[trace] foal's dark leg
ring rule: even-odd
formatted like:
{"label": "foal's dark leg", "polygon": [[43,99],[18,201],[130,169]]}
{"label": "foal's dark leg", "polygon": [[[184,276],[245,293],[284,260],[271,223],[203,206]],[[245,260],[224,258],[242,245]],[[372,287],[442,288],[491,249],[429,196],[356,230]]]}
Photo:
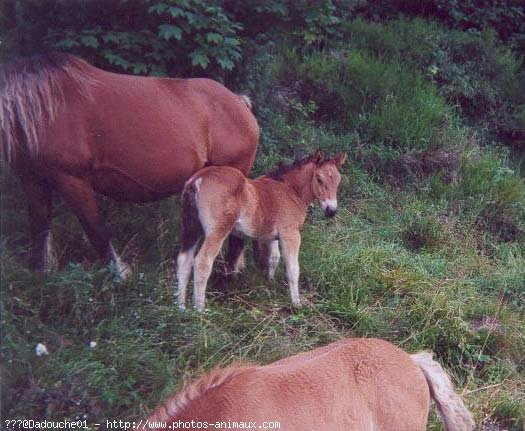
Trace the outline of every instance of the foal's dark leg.
{"label": "foal's dark leg", "polygon": [[111,235],[105,224],[98,202],[95,192],[89,183],[76,177],[68,176],[61,176],[57,181],[57,188],[61,193],[64,199],[78,218],[86,233],[91,243],[94,247],[103,261],[108,262],[113,261],[116,267],[119,277],[124,280],[131,274],[131,270],[127,264],[123,262],[115,251],[110,241]]}
{"label": "foal's dark leg", "polygon": [[229,238],[229,242],[228,249],[226,257],[226,274],[230,276],[240,272],[244,266],[244,261],[245,239],[230,234]]}
{"label": "foal's dark leg", "polygon": [[269,266],[270,250],[268,242],[265,240],[259,239],[253,241],[253,252],[256,264],[257,264],[258,268],[264,272],[268,272]]}
{"label": "foal's dark leg", "polygon": [[49,185],[45,181],[33,178],[32,179],[24,178],[23,183],[28,202],[28,210],[32,241],[31,258],[30,256],[31,265],[37,272],[49,273],[56,270],[57,264],[56,256],[54,254],[52,244],[51,222],[52,202],[52,190]]}

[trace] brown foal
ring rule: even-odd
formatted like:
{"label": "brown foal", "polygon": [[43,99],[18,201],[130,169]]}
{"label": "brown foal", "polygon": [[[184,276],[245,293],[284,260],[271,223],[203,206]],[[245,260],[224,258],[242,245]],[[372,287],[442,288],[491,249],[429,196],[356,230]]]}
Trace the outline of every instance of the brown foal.
{"label": "brown foal", "polygon": [[434,400],[446,431],[470,431],[475,427],[472,415],[457,394],[447,374],[428,352],[408,354],[385,340],[358,338],[343,340],[263,366],[251,365],[217,369],[198,379],[162,404],[146,421],[146,429],[168,430],[177,428],[198,429],[205,423],[211,428],[227,428],[226,424],[255,424],[262,428],[265,422],[279,423],[278,429],[285,431],[425,431],[430,405],[430,397]]}
{"label": "brown foal", "polygon": [[[184,309],[186,300],[186,288],[193,266],[194,272],[193,306],[198,310],[204,310],[206,285],[215,259],[219,252],[226,237],[231,233],[238,238],[248,237],[256,239],[263,245],[262,249],[267,250],[265,257],[268,267],[268,277],[273,277],[280,258],[280,245],[285,261],[292,304],[300,305],[298,280],[299,276],[298,256],[301,239],[300,232],[306,217],[307,208],[315,200],[319,201],[327,217],[334,217],[337,207],[337,192],[341,177],[339,171],[347,156],[344,152],[333,159],[327,158],[320,150],[316,153],[267,175],[252,180],[233,167],[207,167],[197,172],[186,182],[182,197],[183,216],[182,227],[182,245],[177,260],[178,304]],[[238,272],[242,265],[242,246],[232,248],[234,256],[228,256],[231,272]],[[198,242],[204,236],[203,244],[195,257]]]}

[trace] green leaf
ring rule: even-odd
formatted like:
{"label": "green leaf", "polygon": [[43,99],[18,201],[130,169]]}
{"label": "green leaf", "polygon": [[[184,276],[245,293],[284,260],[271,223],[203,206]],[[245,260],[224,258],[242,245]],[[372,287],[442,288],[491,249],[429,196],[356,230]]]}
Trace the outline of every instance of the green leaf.
{"label": "green leaf", "polygon": [[80,38],[80,42],[85,46],[94,48],[98,48],[99,44],[99,43],[96,37],[90,35],[88,36],[83,36]]}
{"label": "green leaf", "polygon": [[159,36],[165,40],[169,40],[173,38],[179,40],[183,39],[182,38],[182,31],[179,27],[172,25],[167,24],[163,24],[159,26]]}
{"label": "green leaf", "polygon": [[80,45],[77,41],[70,38],[66,38],[64,39],[59,41],[54,44],[55,47],[59,48],[61,47],[66,48],[70,48],[75,47]]}
{"label": "green leaf", "polygon": [[225,37],[224,40],[225,44],[232,46],[238,46],[240,45],[240,41],[238,39],[230,37]]}
{"label": "green leaf", "polygon": [[192,61],[192,65],[195,66],[199,66],[203,68],[204,69],[206,69],[209,64],[209,60],[208,56],[204,53],[200,51],[195,51],[189,54],[189,55]]}
{"label": "green leaf", "polygon": [[103,56],[107,59],[109,63],[119,66],[126,70],[129,68],[129,62],[123,58],[109,51],[104,51]]}
{"label": "green leaf", "polygon": [[231,70],[234,68],[234,64],[230,59],[226,58],[217,58],[217,62],[220,66],[223,69],[227,70]]}
{"label": "green leaf", "polygon": [[115,33],[111,32],[102,36],[103,41],[107,43],[112,42],[116,44],[118,44],[120,41],[119,37],[115,34]]}
{"label": "green leaf", "polygon": [[183,17],[185,15],[185,11],[183,9],[176,7],[169,7],[168,11],[171,16],[175,18],[179,17]]}
{"label": "green leaf", "polygon": [[159,3],[148,8],[148,12],[149,14],[154,13],[152,12],[159,14],[157,15],[161,15],[168,7],[167,5],[163,3]]}
{"label": "green leaf", "polygon": [[220,34],[216,33],[207,33],[206,36],[206,40],[209,42],[213,42],[217,44],[221,43],[223,39],[223,38]]}
{"label": "green leaf", "polygon": [[134,65],[132,70],[133,72],[133,74],[146,74],[147,72],[147,66],[143,63],[138,63]]}

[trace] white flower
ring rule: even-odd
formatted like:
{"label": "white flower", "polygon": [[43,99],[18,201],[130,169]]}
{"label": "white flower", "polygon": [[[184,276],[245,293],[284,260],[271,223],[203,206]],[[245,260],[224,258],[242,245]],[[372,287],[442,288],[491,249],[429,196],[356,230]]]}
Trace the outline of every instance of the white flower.
{"label": "white flower", "polygon": [[45,344],[41,343],[38,343],[35,348],[35,353],[37,356],[48,355],[49,353],[47,348]]}
{"label": "white flower", "polygon": [[89,343],[89,347],[93,349],[94,348],[96,347],[97,343],[96,341],[92,341]]}

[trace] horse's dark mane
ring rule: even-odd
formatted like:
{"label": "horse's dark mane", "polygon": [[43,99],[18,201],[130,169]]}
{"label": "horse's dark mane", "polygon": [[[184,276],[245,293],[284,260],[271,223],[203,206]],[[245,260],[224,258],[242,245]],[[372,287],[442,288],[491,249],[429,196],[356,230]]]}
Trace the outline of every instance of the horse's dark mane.
{"label": "horse's dark mane", "polygon": [[92,67],[87,63],[78,57],[67,53],[54,51],[30,56],[17,57],[1,65],[0,76],[7,81],[9,78],[9,74],[17,74],[21,73],[28,74],[37,74],[54,69],[67,70],[70,66],[83,67],[81,66]]}
{"label": "horse's dark mane", "polygon": [[87,87],[97,81],[89,74],[93,67],[79,58],[65,53],[52,52],[44,54],[20,58],[0,65],[0,121],[3,157],[9,162],[13,162],[16,154],[17,147],[24,146],[27,152],[34,155],[38,153],[37,128],[45,118],[50,123],[55,119],[60,105],[64,100],[64,80],[68,79],[73,83],[81,96],[88,95]]}
{"label": "horse's dark mane", "polygon": [[[313,161],[313,155],[306,155],[308,156],[303,156],[295,159],[294,161],[286,163],[284,162],[280,162],[275,170],[269,172],[264,175],[266,177],[274,179],[274,180],[283,181],[283,176],[290,171],[305,165]],[[333,159],[326,157],[323,162],[328,162]]]}

